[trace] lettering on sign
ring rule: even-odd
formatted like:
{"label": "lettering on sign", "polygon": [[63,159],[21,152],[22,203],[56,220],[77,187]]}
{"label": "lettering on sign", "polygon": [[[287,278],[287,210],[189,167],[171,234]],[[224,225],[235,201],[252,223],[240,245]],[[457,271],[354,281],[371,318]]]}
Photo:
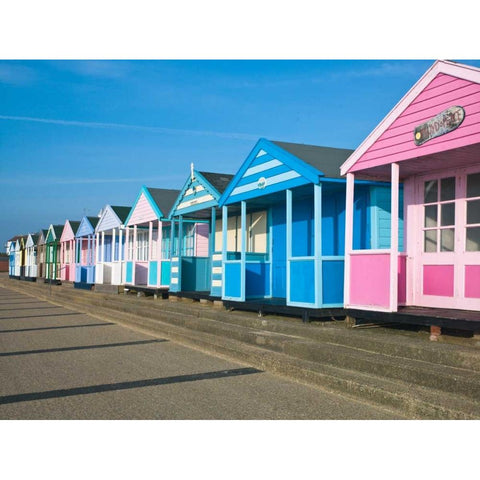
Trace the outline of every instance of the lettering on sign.
{"label": "lettering on sign", "polygon": [[416,145],[419,146],[436,137],[449,133],[459,127],[465,118],[465,112],[462,106],[452,106],[426,122],[416,127],[414,131],[414,140]]}

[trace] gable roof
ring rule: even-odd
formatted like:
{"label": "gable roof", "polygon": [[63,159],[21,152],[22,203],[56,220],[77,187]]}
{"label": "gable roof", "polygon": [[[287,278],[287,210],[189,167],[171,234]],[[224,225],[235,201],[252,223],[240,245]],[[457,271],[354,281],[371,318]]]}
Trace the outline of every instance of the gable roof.
{"label": "gable roof", "polygon": [[168,216],[168,215],[180,192],[179,190],[164,189],[152,188],[147,188],[148,192],[150,193],[151,197],[159,209],[162,213],[164,217]]}
{"label": "gable roof", "polygon": [[63,231],[64,225],[55,225],[51,224],[45,236],[45,241],[47,241],[50,235],[51,232],[53,234],[52,239],[49,241],[53,241],[60,240],[61,235]]}
{"label": "gable roof", "polygon": [[219,205],[270,194],[310,183],[317,184],[324,178],[340,179],[340,166],[354,150],[335,148],[268,140],[260,138],[232,180],[228,185],[219,201]]}
{"label": "gable roof", "polygon": [[462,79],[478,83],[480,82],[480,69],[475,67],[443,60],[437,60],[433,64],[406,94],[357,148],[341,167],[341,174],[345,175],[380,137],[393,123],[435,77],[440,73],[453,76]]}
{"label": "gable roof", "polygon": [[166,219],[174,203],[180,192],[179,190],[163,189],[147,187],[144,185],[141,189],[125,220],[124,224],[128,225],[139,203],[139,202],[143,195],[158,219]]}
{"label": "gable roof", "polygon": [[275,144],[294,155],[298,158],[317,169],[323,172],[324,176],[330,178],[341,178],[340,168],[347,158],[352,154],[354,150],[310,145],[284,142],[280,141],[271,141]]}
{"label": "gable roof", "polygon": [[123,224],[130,213],[131,207],[123,206],[111,206],[112,209],[122,223]]}
{"label": "gable roof", "polygon": [[209,172],[199,172],[193,169],[192,163],[192,170],[178,196],[173,204],[168,216],[170,218],[175,215],[191,214],[195,212],[199,212],[209,208],[218,206],[218,201],[232,179],[234,175]]}
{"label": "gable roof", "polygon": [[68,223],[69,221],[71,227],[74,234],[75,236],[75,234],[78,229],[80,225],[80,221],[72,221],[68,220]]}
{"label": "gable roof", "polygon": [[223,193],[234,176],[233,174],[228,174],[208,172],[198,172],[217,190],[219,194]]}
{"label": "gable roof", "polygon": [[90,235],[94,233],[97,224],[99,220],[99,217],[84,216],[80,222],[80,224],[75,233],[75,237],[78,238],[82,237],[86,235]]}

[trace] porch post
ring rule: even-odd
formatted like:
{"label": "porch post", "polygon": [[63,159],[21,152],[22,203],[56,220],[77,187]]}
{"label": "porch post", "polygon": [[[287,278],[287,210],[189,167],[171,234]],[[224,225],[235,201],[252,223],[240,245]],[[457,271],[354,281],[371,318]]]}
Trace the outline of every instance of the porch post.
{"label": "porch post", "polygon": [[348,173],[346,179],[346,203],[345,226],[345,241],[344,264],[344,307],[349,306],[350,302],[350,264],[351,260],[350,256],[353,248],[353,220],[354,198],[354,173]]}
{"label": "porch post", "polygon": [[123,232],[120,226],[118,229],[119,230],[118,234],[119,240],[118,256],[117,260],[120,261],[124,260],[124,253],[125,253],[124,251],[122,256],[122,245],[123,236],[122,234]]}
{"label": "porch post", "polygon": [[111,256],[110,260],[112,263],[115,262],[115,250],[116,232],[116,228],[113,228],[112,231],[111,251]]}
{"label": "porch post", "polygon": [[126,261],[130,260],[129,257],[129,245],[130,241],[129,228],[128,226],[125,226],[125,241],[124,260]]}
{"label": "porch post", "polygon": [[322,264],[322,227],[321,223],[322,217],[322,183],[314,185],[314,254],[315,258],[314,262],[315,268],[315,303],[318,308],[323,304],[323,287]]}
{"label": "porch post", "polygon": [[172,260],[175,255],[174,243],[175,233],[175,222],[174,217],[172,217],[171,222],[170,242],[170,260]]}
{"label": "porch post", "polygon": [[287,292],[286,291],[287,306],[290,302],[290,266],[292,254],[292,192],[289,188],[286,191],[286,272],[287,276],[286,281],[286,286]]}
{"label": "porch post", "polygon": [[215,251],[215,242],[216,220],[216,208],[212,206],[211,211],[210,239],[209,246],[209,255],[211,260],[212,260],[212,256]]}
{"label": "porch post", "polygon": [[398,230],[399,188],[399,167],[398,163],[391,163],[391,228],[390,271],[390,310],[394,312],[398,310]]}
{"label": "porch post", "polygon": [[222,206],[222,299],[225,295],[225,263],[227,259],[227,236],[228,232],[227,228],[228,226],[228,206]]}
{"label": "porch post", "polygon": [[132,284],[135,285],[136,262],[138,257],[137,252],[137,226],[135,223],[133,230],[133,239],[132,266]]}
{"label": "porch post", "polygon": [[157,260],[157,286],[161,285],[161,272],[162,264],[161,260],[162,244],[163,235],[162,234],[162,223],[159,219],[158,221],[157,230],[157,256],[156,254]]}
{"label": "porch post", "polygon": [[150,220],[149,225],[148,250],[148,256],[147,260],[150,262],[152,259],[152,249],[153,231],[153,222],[151,221]]}
{"label": "porch post", "polygon": [[216,207],[212,207],[211,210],[210,228],[209,249],[209,262],[210,294],[213,286],[213,255],[215,252],[215,243],[216,221]]}
{"label": "porch post", "polygon": [[179,219],[178,238],[178,249],[179,265],[179,269],[180,267],[180,259],[182,256],[184,252],[183,251],[183,216],[179,214]]}
{"label": "porch post", "polygon": [[101,250],[98,255],[100,256],[102,264],[103,263],[105,262],[105,233],[103,230],[101,233]]}
{"label": "porch post", "polygon": [[241,297],[244,301],[246,298],[245,292],[246,288],[246,201],[241,201]]}

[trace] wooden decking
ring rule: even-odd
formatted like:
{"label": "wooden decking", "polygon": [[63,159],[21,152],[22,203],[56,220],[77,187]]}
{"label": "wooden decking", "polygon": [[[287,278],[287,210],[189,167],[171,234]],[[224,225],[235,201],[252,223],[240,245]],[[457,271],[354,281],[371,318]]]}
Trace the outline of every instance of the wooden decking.
{"label": "wooden decking", "polygon": [[263,316],[264,314],[283,315],[301,317],[304,322],[308,322],[312,318],[334,318],[338,317],[345,318],[347,312],[342,308],[308,308],[291,306],[287,306],[285,298],[273,298],[269,299],[258,299],[241,302],[226,300],[223,301],[225,308],[233,310],[252,311],[258,312],[259,316]]}
{"label": "wooden decking", "polygon": [[368,320],[373,322],[384,323],[401,323],[414,325],[435,326],[445,328],[474,331],[480,331],[480,311],[473,311],[449,309],[412,306],[399,307],[398,312],[391,313],[387,312],[369,311],[364,310],[348,309],[346,311],[349,316],[358,319]]}

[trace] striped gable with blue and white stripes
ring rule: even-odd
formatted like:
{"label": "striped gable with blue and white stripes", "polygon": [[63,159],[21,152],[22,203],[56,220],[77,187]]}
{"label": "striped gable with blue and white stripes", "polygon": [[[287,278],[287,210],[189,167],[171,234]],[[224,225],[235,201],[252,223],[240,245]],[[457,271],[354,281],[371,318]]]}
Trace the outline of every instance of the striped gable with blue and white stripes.
{"label": "striped gable with blue and white stripes", "polygon": [[[217,206],[221,194],[205,177],[201,172],[194,170],[187,180],[170,213],[169,218],[174,216],[183,215],[207,208]],[[225,174],[207,174],[210,175],[216,175],[221,181],[224,177],[226,182],[230,181],[233,176]]]}
{"label": "striped gable with blue and white stripes", "polygon": [[276,144],[265,139],[260,139],[251,152],[220,199],[220,205],[226,205],[256,197],[311,183],[318,183],[319,177],[323,175],[322,171],[308,164]]}

